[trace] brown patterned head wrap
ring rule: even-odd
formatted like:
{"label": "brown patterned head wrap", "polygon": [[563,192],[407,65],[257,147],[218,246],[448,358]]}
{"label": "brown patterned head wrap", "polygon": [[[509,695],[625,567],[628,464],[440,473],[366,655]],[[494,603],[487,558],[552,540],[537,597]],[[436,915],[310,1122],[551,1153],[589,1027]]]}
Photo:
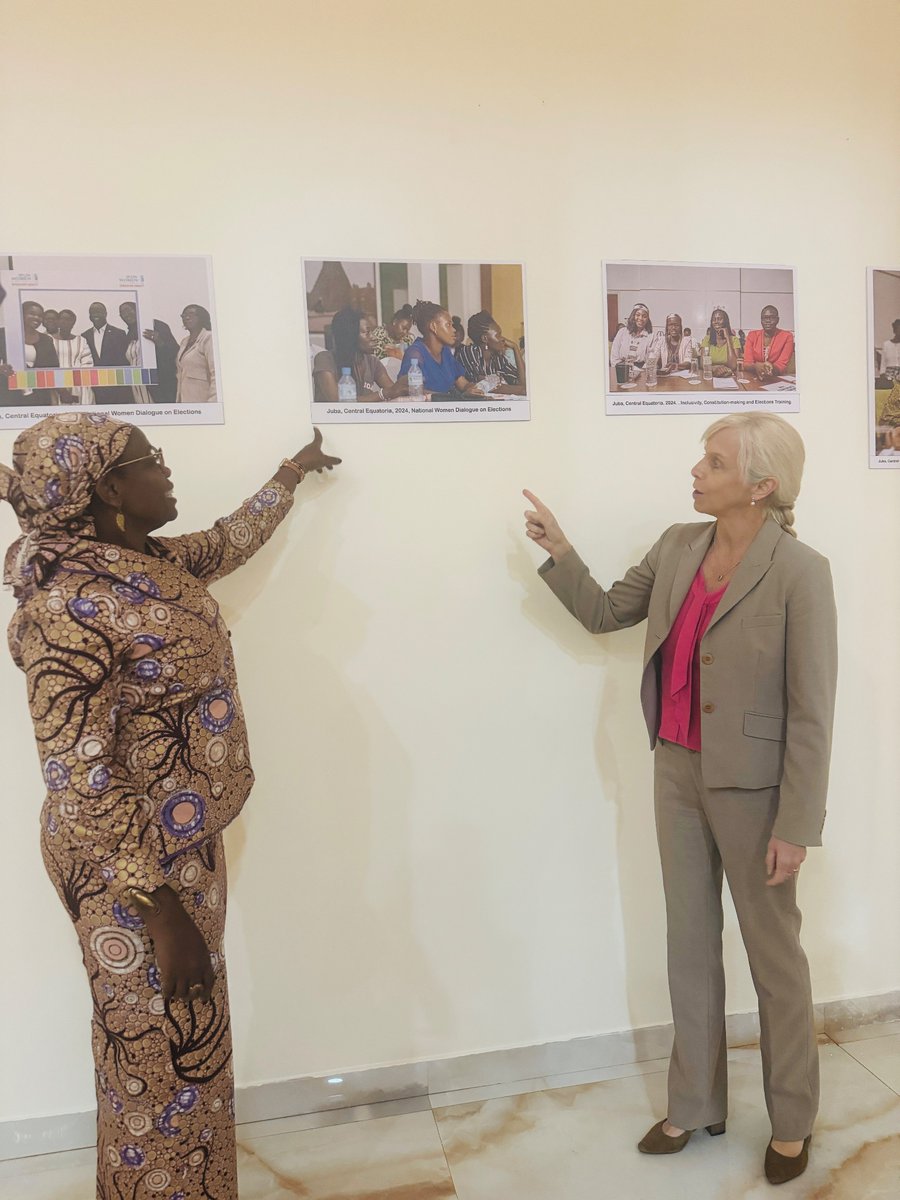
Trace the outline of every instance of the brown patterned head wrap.
{"label": "brown patterned head wrap", "polygon": [[62,552],[81,539],[97,536],[89,508],[96,484],[102,475],[121,457],[134,427],[96,412],[88,414],[67,412],[47,417],[22,432],[13,443],[13,470],[0,463],[0,498],[8,501],[16,512],[23,534],[7,551],[3,580],[20,600],[44,582]]}

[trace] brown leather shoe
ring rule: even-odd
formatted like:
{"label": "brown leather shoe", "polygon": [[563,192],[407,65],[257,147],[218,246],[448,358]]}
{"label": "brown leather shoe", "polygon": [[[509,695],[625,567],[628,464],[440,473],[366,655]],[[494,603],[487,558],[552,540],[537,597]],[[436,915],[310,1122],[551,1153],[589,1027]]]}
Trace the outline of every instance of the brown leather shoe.
{"label": "brown leather shoe", "polygon": [[[676,1136],[668,1135],[662,1131],[668,1117],[653,1126],[638,1144],[639,1151],[646,1154],[672,1154],[680,1152],[687,1144],[694,1130],[686,1130],[681,1134]],[[712,1136],[717,1136],[725,1132],[726,1126],[724,1121],[717,1124],[706,1127],[706,1131]]]}
{"label": "brown leather shoe", "polygon": [[774,1150],[770,1142],[766,1150],[764,1168],[766,1177],[770,1184],[777,1185],[793,1180],[805,1172],[808,1164],[811,1134],[804,1141],[800,1154],[794,1157],[785,1156]]}

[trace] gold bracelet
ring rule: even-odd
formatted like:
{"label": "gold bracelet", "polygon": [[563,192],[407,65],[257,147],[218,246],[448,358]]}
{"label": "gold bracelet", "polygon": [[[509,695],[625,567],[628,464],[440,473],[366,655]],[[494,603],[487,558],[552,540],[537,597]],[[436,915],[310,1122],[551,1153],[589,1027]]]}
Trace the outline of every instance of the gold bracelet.
{"label": "gold bracelet", "polygon": [[284,458],[280,465],[283,468],[287,468],[295,472],[298,477],[298,483],[302,483],[307,473],[306,469],[292,459]]}
{"label": "gold bracelet", "polygon": [[132,904],[144,915],[157,915],[161,912],[161,908],[154,896],[143,889],[136,887],[130,887],[124,890],[123,895],[128,902]]}

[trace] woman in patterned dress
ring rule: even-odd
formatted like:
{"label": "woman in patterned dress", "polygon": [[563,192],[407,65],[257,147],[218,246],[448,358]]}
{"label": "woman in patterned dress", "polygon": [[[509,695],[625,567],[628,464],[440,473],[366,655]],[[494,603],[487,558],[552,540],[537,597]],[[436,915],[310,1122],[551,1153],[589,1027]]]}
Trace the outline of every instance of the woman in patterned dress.
{"label": "woman in patterned dress", "polygon": [[13,504],[24,533],[7,554],[5,576],[18,601],[8,634],[11,652],[24,674],[47,794],[41,816],[42,852],[48,873],[76,928],[91,988],[98,1115],[97,1200],[233,1200],[237,1197],[231,1037],[222,942],[227,894],[221,831],[240,811],[254,781],[229,636],[207,585],[241,565],[268,539],[293,504],[293,491],[308,470],[330,469],[341,460],[322,454],[320,433],[237,511],[202,533],[156,538],[152,533],[177,516],[169,469],[141,430],[99,414],[68,412],[49,417],[21,433],[14,446],[14,470],[0,466],[0,496]]}

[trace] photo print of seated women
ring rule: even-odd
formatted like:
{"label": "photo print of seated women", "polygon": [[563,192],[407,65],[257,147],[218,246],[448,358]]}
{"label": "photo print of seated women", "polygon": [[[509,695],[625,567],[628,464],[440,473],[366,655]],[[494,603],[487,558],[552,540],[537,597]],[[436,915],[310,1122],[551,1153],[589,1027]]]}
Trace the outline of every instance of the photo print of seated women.
{"label": "photo print of seated women", "polygon": [[785,412],[798,411],[794,268],[636,261],[605,263],[603,299],[608,358],[605,376],[606,410],[611,416],[632,413],[727,412],[748,403],[739,397],[753,392],[750,405]]}
{"label": "photo print of seated women", "polygon": [[429,261],[383,262],[360,259],[304,259],[305,311],[313,420],[337,423],[524,420],[530,419],[526,357],[524,270],[521,264]]}

